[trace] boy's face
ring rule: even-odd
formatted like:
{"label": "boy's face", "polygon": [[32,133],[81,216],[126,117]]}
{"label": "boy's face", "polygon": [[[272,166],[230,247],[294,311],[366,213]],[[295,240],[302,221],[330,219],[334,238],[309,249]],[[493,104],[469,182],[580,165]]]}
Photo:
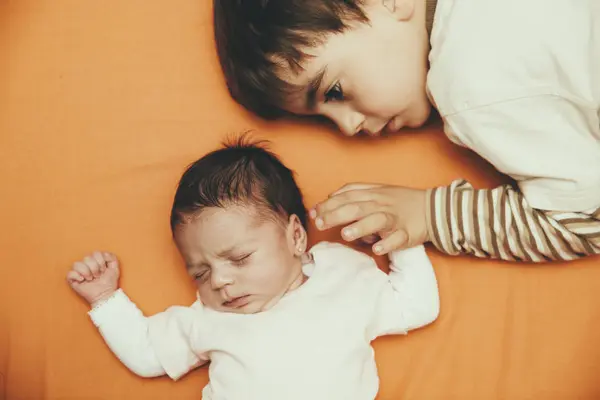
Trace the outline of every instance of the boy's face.
{"label": "boy's face", "polygon": [[288,291],[293,290],[302,284],[304,280],[300,256],[304,251],[306,233],[299,220],[296,216],[291,217],[287,224],[272,217],[263,219],[255,207],[233,206],[223,208],[209,208],[202,210],[198,216],[176,228],[175,241],[186,262],[189,273],[196,283],[200,299],[204,305],[217,311],[248,314],[266,311],[278,302]]}
{"label": "boy's face", "polygon": [[395,132],[404,127],[419,127],[426,121],[430,113],[430,104],[427,98],[425,86],[427,70],[428,36],[425,24],[425,1],[409,0],[396,0],[396,9],[392,11],[384,6],[381,0],[366,0],[364,10],[369,19],[370,24],[358,24],[341,34],[331,34],[322,45],[306,50],[311,56],[302,64],[303,70],[297,74],[287,70],[282,73],[282,78],[291,83],[305,88],[299,95],[294,97],[286,108],[291,112],[302,115],[321,115],[333,120],[344,134],[351,136],[361,132],[374,136],[387,132]]}

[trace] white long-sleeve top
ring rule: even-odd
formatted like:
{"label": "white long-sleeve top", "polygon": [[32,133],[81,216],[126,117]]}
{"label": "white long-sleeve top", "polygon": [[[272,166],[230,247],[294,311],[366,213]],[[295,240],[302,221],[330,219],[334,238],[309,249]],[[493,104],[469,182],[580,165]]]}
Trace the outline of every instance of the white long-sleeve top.
{"label": "white long-sleeve top", "polygon": [[600,0],[438,0],[431,36],[430,68],[426,88],[444,122],[444,131],[451,141],[472,150],[492,164],[496,169],[514,179],[518,186],[504,185],[491,189],[477,189],[462,179],[455,180],[451,185],[430,190],[428,210],[429,237],[438,249],[449,254],[467,253],[480,257],[537,262],[556,260],[571,260],[600,253]]}
{"label": "white long-sleeve top", "polygon": [[253,315],[217,312],[206,307],[198,300],[189,307],[174,306],[161,313],[146,318],[121,289],[108,300],[88,312],[110,348],[129,369],[140,376],[149,377],[167,374],[175,380],[194,368],[210,360],[209,382],[202,392],[204,400],[261,399],[361,400],[374,399],[378,391],[379,383],[371,340],[381,335],[402,334],[433,322],[439,313],[439,295],[433,267],[422,246],[390,254],[390,274],[382,272],[371,257],[340,244],[321,242],[311,249],[314,262],[304,266],[304,272],[309,278],[301,287],[287,294],[271,310]]}

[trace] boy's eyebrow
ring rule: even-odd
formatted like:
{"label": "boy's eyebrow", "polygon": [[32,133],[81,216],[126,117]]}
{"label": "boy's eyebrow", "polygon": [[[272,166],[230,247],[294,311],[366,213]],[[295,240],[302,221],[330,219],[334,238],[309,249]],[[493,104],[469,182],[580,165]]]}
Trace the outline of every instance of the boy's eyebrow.
{"label": "boy's eyebrow", "polygon": [[315,108],[317,101],[317,94],[326,71],[326,67],[317,73],[314,77],[309,80],[308,87],[306,95],[306,106],[307,110],[311,111]]}

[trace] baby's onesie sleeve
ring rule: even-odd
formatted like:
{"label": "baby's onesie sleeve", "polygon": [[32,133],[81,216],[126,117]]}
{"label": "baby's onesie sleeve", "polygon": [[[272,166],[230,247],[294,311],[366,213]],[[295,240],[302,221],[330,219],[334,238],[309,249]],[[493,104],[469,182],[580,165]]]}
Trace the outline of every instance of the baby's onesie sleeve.
{"label": "baby's onesie sleeve", "polygon": [[430,260],[426,253],[423,245],[408,249],[396,251],[389,254],[390,264],[390,271],[388,275],[388,280],[379,293],[376,302],[372,320],[369,328],[371,339],[379,336],[393,334],[405,334],[409,331],[425,326],[433,322],[439,314],[440,303],[437,282],[434,270]]}
{"label": "baby's onesie sleeve", "polygon": [[111,350],[127,368],[136,374],[143,377],[155,377],[167,374],[173,379],[177,379],[192,369],[206,362],[208,358],[202,354],[196,354],[192,348],[192,336],[195,332],[195,327],[199,322],[196,317],[197,311],[194,306],[190,307],[171,307],[166,311],[147,318],[120,288],[105,302],[97,306],[89,312],[90,317]]}
{"label": "baby's onesie sleeve", "polygon": [[191,370],[205,363],[209,360],[207,352],[202,350],[202,343],[206,341],[208,332],[207,327],[204,323],[200,309],[200,304],[198,301],[191,307],[172,306],[163,313],[156,314],[149,318],[149,337],[158,359],[168,375],[175,381]]}

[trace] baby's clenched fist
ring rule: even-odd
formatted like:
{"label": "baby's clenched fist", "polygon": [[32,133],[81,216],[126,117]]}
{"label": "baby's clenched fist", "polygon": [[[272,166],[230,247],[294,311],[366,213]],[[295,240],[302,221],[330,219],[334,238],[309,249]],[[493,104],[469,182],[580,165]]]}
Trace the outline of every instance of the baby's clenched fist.
{"label": "baby's clenched fist", "polygon": [[117,257],[112,253],[96,251],[82,260],[74,263],[71,270],[67,274],[67,280],[73,290],[88,302],[92,307],[96,304],[110,297],[117,289],[120,272]]}

